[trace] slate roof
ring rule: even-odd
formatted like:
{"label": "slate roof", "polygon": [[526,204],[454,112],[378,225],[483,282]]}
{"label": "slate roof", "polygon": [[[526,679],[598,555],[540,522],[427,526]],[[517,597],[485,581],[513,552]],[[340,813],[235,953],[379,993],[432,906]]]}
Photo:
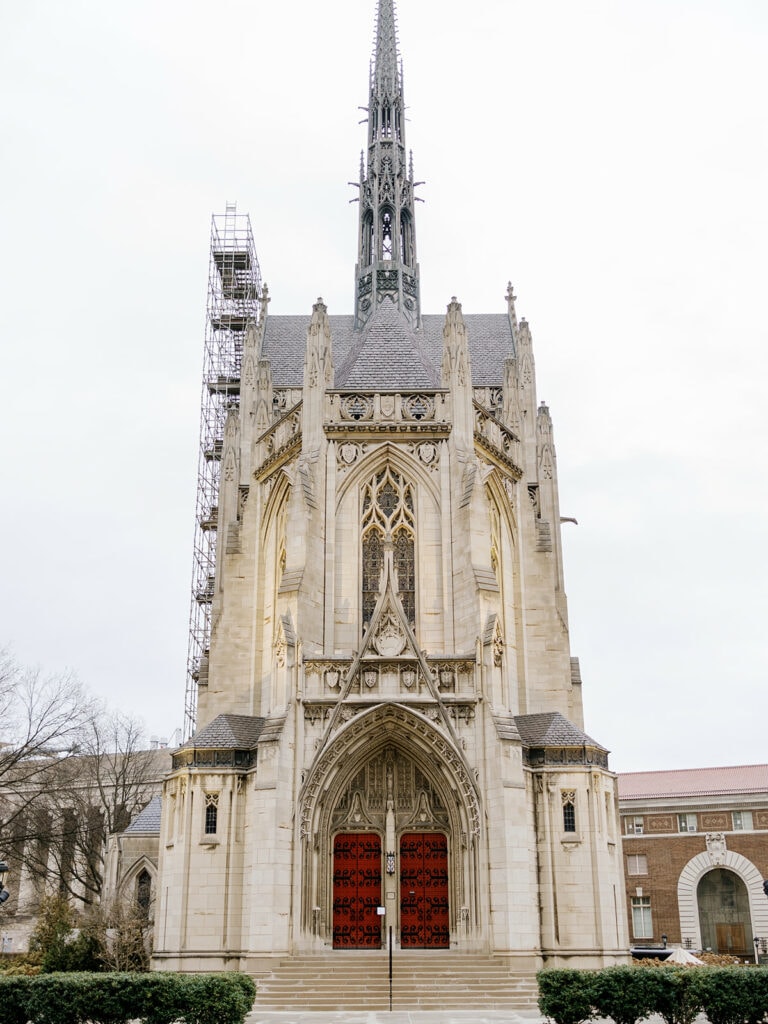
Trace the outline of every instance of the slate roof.
{"label": "slate roof", "polygon": [[157,795],[151,799],[148,803],[131,822],[126,829],[124,834],[159,834],[160,830],[161,810],[161,796]]}
{"label": "slate roof", "polygon": [[514,717],[523,745],[527,747],[564,747],[587,746],[607,752],[605,748],[582,731],[559,712],[548,712]]}
{"label": "slate roof", "polygon": [[336,366],[335,387],[364,390],[397,390],[403,387],[430,390],[439,387],[439,375],[436,367],[432,366],[422,349],[421,339],[408,321],[390,297],[386,297],[377,307],[373,316],[360,334],[341,366]]}
{"label": "slate roof", "polygon": [[230,714],[223,714],[218,716],[210,723],[194,734],[186,747],[209,749],[237,749],[250,750],[255,747],[264,726],[265,719],[261,717]]}
{"label": "slate roof", "polygon": [[768,764],[644,772],[618,774],[619,797],[624,800],[638,799],[728,795],[733,794],[768,794]]}
{"label": "slate roof", "polygon": [[[443,314],[424,314],[420,330],[411,329],[390,302],[385,300],[363,333],[354,331],[354,316],[338,315],[330,316],[335,387],[365,390],[421,390],[439,386],[445,318]],[[473,385],[478,386],[502,386],[504,359],[515,354],[509,318],[506,313],[495,314],[464,314],[469,344]],[[270,360],[274,387],[298,387],[302,385],[307,332],[310,315],[267,315],[262,355]]]}

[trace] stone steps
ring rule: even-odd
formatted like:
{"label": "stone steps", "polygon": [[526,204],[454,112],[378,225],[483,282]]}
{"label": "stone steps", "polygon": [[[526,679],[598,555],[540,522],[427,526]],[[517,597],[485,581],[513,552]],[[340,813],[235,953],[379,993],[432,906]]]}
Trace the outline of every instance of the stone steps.
{"label": "stone steps", "polygon": [[[475,954],[458,954],[424,951],[396,951],[393,956],[392,1008],[396,1010],[471,1009],[531,1010],[536,1008],[538,993],[535,974],[512,973],[505,959]],[[266,1010],[298,1010],[329,1011],[389,1009],[389,961],[387,951],[339,951],[331,955],[300,956],[279,960],[271,973],[256,976],[257,990],[255,1008]]]}

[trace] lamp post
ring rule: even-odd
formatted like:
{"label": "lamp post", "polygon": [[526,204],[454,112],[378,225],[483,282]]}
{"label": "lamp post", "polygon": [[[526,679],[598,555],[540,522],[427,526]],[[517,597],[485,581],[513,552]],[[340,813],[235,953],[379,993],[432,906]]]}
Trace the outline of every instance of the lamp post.
{"label": "lamp post", "polygon": [[758,965],[759,963],[759,945],[760,941],[759,937],[755,937],[753,941],[754,943],[754,952],[755,964]]}
{"label": "lamp post", "polygon": [[10,894],[4,887],[5,878],[8,871],[8,865],[4,862],[0,862],[0,904],[4,903],[9,898]]}

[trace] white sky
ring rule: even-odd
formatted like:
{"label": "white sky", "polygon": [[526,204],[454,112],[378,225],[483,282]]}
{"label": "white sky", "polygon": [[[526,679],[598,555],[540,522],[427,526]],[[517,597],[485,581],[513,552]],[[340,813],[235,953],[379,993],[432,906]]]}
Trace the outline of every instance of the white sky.
{"label": "white sky", "polygon": [[[768,332],[764,307],[768,226],[768,4],[758,0],[399,0],[400,31],[416,176],[425,180],[416,223],[425,312],[440,312],[455,293],[467,312],[502,312],[509,278],[533,330],[539,394],[550,406],[556,430],[562,513],[580,521],[563,527],[573,653],[581,657],[587,731],[610,749],[616,771],[765,762],[768,722],[766,561]],[[232,199],[250,215],[273,313],[308,313],[320,294],[333,314],[351,312],[357,210],[347,183],[357,177],[374,21],[374,0],[274,3],[255,0],[27,0],[0,5],[0,187],[4,485],[0,636],[22,661],[55,671],[71,667],[90,688],[144,717],[149,732],[168,736],[182,724],[210,214]]]}

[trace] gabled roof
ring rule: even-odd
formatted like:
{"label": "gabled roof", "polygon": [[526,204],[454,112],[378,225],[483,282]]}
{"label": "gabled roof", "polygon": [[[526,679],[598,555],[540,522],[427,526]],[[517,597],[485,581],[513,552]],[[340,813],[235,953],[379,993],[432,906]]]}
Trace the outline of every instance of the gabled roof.
{"label": "gabled roof", "polygon": [[514,717],[523,745],[529,747],[560,747],[587,746],[603,751],[607,750],[558,712],[549,712]]}
{"label": "gabled roof", "polygon": [[161,812],[161,795],[156,795],[149,802],[130,823],[126,829],[124,834],[128,835],[133,834],[159,834],[160,830]]}
{"label": "gabled roof", "polygon": [[264,727],[265,719],[260,717],[230,714],[223,714],[218,716],[210,723],[192,736],[191,740],[184,746],[202,749],[235,749],[250,750],[254,748]]}
{"label": "gabled roof", "polygon": [[746,794],[753,793],[768,794],[768,764],[689,769],[618,774],[619,796],[622,800]]}

